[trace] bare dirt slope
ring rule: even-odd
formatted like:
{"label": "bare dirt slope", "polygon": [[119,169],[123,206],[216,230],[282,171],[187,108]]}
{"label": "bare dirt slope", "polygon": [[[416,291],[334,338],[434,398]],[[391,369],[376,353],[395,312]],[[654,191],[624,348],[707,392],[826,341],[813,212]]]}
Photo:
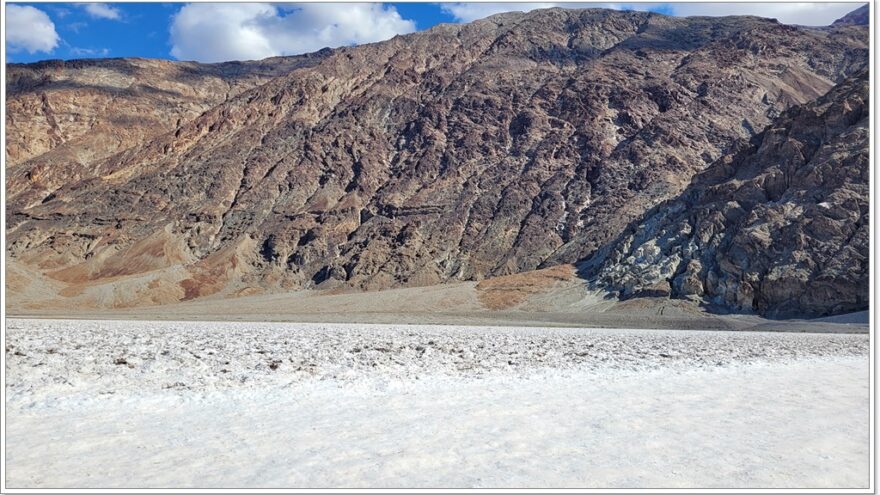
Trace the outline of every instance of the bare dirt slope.
{"label": "bare dirt slope", "polygon": [[[13,316],[45,318],[86,318],[152,320],[276,321],[355,323],[486,325],[524,325],[623,328],[653,328],[780,331],[788,332],[865,333],[869,327],[866,314],[861,312],[857,318],[775,321],[752,315],[717,315],[694,302],[657,297],[620,301],[606,293],[590,289],[587,282],[577,276],[578,270],[574,265],[562,265],[543,270],[473,282],[454,283],[366,292],[349,289],[291,291],[282,293],[216,295],[191,301],[132,307],[121,304],[113,307],[108,303],[116,298],[123,301],[131,300],[132,294],[124,289],[125,281],[103,286],[96,291],[69,297],[57,296],[58,285],[33,272],[27,272],[13,264],[7,271],[8,284],[16,284],[17,291],[7,297],[7,313]],[[105,297],[102,306],[87,297]]]}

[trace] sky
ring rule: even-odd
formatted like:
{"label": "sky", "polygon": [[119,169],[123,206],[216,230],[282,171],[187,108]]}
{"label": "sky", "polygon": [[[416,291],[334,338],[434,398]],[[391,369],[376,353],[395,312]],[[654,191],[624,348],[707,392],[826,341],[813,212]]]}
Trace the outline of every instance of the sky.
{"label": "sky", "polygon": [[651,4],[563,3],[305,3],[298,4],[247,3],[7,3],[5,20],[6,62],[32,62],[42,60],[111,57],[136,57],[213,62],[260,59],[272,56],[306,53],[326,47],[337,47],[385,40],[395,36],[429,28],[440,23],[470,22],[498,12],[521,11],[558,6],[575,8],[602,7],[629,10],[648,10],[676,16],[701,15],[755,15],[774,18],[786,24],[827,25],[864,3],[655,3]]}

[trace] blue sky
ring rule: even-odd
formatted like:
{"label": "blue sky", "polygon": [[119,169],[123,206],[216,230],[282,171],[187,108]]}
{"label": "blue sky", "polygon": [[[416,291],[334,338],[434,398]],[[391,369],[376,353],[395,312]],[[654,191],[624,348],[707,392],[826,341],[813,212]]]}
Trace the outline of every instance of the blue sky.
{"label": "blue sky", "polygon": [[707,3],[599,4],[546,2],[542,3],[406,3],[360,4],[319,3],[301,4],[69,3],[6,3],[6,22],[7,62],[31,62],[39,60],[108,57],[138,57],[193,60],[208,62],[255,59],[314,51],[326,46],[332,47],[378,41],[400,34],[426,29],[443,22],[468,22],[494,13],[515,10],[523,11],[554,6],[599,7],[655,11],[670,15],[726,15],[747,14],[773,17],[790,24],[825,25],[863,4],[859,3]]}

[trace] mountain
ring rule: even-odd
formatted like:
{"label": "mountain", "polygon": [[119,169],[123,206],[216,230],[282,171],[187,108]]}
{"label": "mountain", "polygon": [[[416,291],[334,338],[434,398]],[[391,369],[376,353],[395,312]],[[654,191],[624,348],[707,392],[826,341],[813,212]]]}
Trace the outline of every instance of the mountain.
{"label": "mountain", "polygon": [[53,60],[31,64],[7,64],[7,94],[6,117],[8,143],[5,151],[6,167],[10,169],[29,161],[25,170],[41,175],[40,188],[55,188],[96,161],[169,131],[242,92],[260,85],[295,68],[313,63],[321,58],[323,52],[306,56],[269,59],[257,62],[234,62],[219,64],[203,64],[142,59]]}
{"label": "mountain", "polygon": [[651,295],[707,300],[720,307],[777,317],[820,316],[866,309],[869,301],[869,77],[866,69],[841,83],[816,101],[788,109],[775,123],[750,140],[741,142],[731,152],[697,176],[680,196],[657,207],[586,263],[584,270],[594,286],[617,292],[623,298]]}
{"label": "mountain", "polygon": [[852,11],[843,17],[834,21],[833,25],[869,25],[870,21],[869,5],[866,4]]}
{"label": "mountain", "polygon": [[[814,100],[868,64],[868,32],[866,26],[795,27],[756,17],[678,18],[643,12],[549,9],[531,12],[502,14],[464,25],[446,25],[379,43],[325,51],[315,56],[266,60],[232,84],[218,67],[150,61],[136,63],[168,65],[164,71],[144,69],[151,90],[139,90],[143,76],[125,79],[109,101],[120,110],[98,123],[80,127],[78,136],[58,145],[50,138],[49,112],[35,103],[65,90],[71,107],[100,119],[108,103],[90,100],[91,87],[118,80],[132,61],[88,62],[91,72],[72,64],[60,88],[23,84],[12,97],[34,104],[8,106],[7,122],[20,122],[6,150],[17,158],[7,169],[7,256],[72,296],[87,294],[98,304],[130,305],[163,303],[209,296],[309,288],[383,289],[507,275],[582,260],[614,239],[652,207],[681,193],[697,175],[744,139],[754,137],[789,108]],[[174,85],[180,71],[198,73],[203,89],[187,94]],[[138,109],[147,123],[132,124],[129,109]],[[24,66],[17,70],[40,73],[40,67]]]}

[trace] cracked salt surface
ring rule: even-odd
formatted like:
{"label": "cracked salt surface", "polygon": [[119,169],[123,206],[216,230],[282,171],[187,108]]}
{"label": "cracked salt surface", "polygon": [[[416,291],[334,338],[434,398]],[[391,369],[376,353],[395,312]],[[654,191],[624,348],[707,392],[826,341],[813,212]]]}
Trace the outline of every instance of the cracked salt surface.
{"label": "cracked salt surface", "polygon": [[866,335],[799,334],[680,331],[393,325],[113,321],[11,320],[7,321],[7,393],[15,400],[83,390],[90,394],[109,394],[118,391],[183,390],[192,391],[286,385],[318,380],[356,381],[365,379],[410,380],[428,376],[469,377],[498,375],[523,376],[542,370],[555,372],[612,369],[632,371],[665,367],[684,369],[741,364],[761,360],[781,360],[823,356],[867,356],[869,341]]}
{"label": "cracked salt surface", "polygon": [[868,473],[868,335],[332,324],[11,320],[7,322],[7,482],[16,487],[157,487],[170,486],[357,487],[458,486],[681,487],[865,487]]}

